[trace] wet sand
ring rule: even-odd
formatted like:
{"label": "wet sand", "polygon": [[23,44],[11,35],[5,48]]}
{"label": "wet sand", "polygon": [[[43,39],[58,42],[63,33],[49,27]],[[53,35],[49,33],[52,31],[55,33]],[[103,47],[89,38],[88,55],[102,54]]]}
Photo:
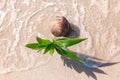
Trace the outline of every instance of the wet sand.
{"label": "wet sand", "polygon": [[[118,0],[82,0],[46,0],[21,0],[23,1],[17,0],[1,0],[0,3],[0,80],[56,80],[119,80],[120,78],[120,68],[119,70],[120,65],[119,63],[115,63],[120,61],[120,36],[119,38],[120,30],[120,1]],[[50,39],[54,38],[50,34],[50,30],[49,25],[51,21],[55,16],[65,16],[68,20],[73,26],[73,28],[77,33],[77,37],[82,38],[88,38],[86,41],[69,48],[71,51],[75,52],[80,55],[85,55],[105,60],[109,63],[100,67],[97,69],[90,69],[86,67],[82,64],[76,61],[63,58],[59,55],[56,52],[52,57],[48,54],[44,55],[37,53],[37,51],[31,50],[25,47],[26,42],[27,43],[36,42],[35,40],[36,36],[38,36],[46,39]]]}

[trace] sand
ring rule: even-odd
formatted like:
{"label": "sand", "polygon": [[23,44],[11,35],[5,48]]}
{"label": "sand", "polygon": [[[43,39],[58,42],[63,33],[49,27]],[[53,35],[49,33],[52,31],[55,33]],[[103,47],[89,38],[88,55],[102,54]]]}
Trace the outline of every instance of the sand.
{"label": "sand", "polygon": [[[119,38],[120,30],[120,1],[118,0],[1,0],[0,3],[0,80],[120,80],[120,68],[119,70],[120,64],[119,65],[120,58],[120,36]],[[68,59],[62,57],[56,53],[52,56],[48,54],[44,55],[39,53],[36,52],[38,51],[31,50],[25,47],[25,44],[33,42],[36,42],[35,38],[38,36],[42,38],[49,39],[51,40],[53,37],[50,33],[50,27],[49,25],[51,21],[55,16],[65,16],[69,22],[73,25],[72,28],[76,31],[77,35],[77,37],[82,38],[88,38],[87,40],[81,43],[69,48],[72,51],[78,54],[78,55],[86,60],[90,57],[99,58],[97,65],[99,62],[103,63],[107,62],[109,64],[102,65],[102,66],[95,69],[91,69],[76,61]]]}

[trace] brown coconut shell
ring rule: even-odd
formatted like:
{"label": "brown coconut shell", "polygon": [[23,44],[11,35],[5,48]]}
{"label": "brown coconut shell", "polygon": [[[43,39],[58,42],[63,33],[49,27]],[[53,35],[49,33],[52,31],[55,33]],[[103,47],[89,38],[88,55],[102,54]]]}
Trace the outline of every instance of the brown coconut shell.
{"label": "brown coconut shell", "polygon": [[70,24],[66,18],[62,16],[59,16],[55,17],[55,18],[51,23],[50,28],[51,26],[51,33],[55,36],[66,36],[67,34],[70,30]]}

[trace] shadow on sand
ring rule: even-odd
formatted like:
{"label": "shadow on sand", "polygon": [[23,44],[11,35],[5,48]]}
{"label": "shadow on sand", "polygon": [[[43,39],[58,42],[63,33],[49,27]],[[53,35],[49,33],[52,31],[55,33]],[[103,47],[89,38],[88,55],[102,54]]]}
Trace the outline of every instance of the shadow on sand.
{"label": "shadow on sand", "polygon": [[[111,66],[120,62],[108,63],[104,64],[99,66],[99,67],[95,68],[91,68],[87,67],[82,63],[81,63],[78,61],[71,59],[66,58],[62,56],[61,57],[62,61],[63,59],[64,65],[65,66],[66,66],[72,69],[73,69],[79,73],[85,72],[88,77],[90,77],[90,76],[96,80],[97,80],[97,78],[95,74],[96,73],[105,74],[106,75],[108,74],[103,71],[104,70],[102,70],[98,68],[100,67],[104,67]],[[84,56],[86,56],[85,54]],[[100,64],[99,62],[98,64]],[[82,55],[83,55],[83,54],[82,53]],[[88,56],[87,55],[87,57],[88,57]],[[96,63],[97,63],[97,62],[96,61]],[[101,62],[101,64],[102,64],[102,63]]]}
{"label": "shadow on sand", "polygon": [[[95,74],[96,73],[104,74],[107,75],[107,73],[106,73],[102,70],[98,68],[100,67],[104,67],[111,66],[120,62],[108,63],[109,62],[105,63],[102,63],[102,60],[103,62],[105,61],[100,59],[93,57],[91,57],[83,54],[79,54],[74,52],[73,53],[77,54],[80,58],[84,60],[89,58],[91,60],[88,60],[87,64],[89,64],[91,66],[95,64],[96,68],[94,68],[86,67],[86,65],[82,63],[81,63],[78,61],[71,59],[66,58],[61,56],[62,61],[63,59],[64,65],[65,66],[66,66],[72,69],[73,69],[79,73],[85,72],[88,77],[90,76],[96,80],[97,80],[97,78]],[[67,37],[76,38],[80,36],[80,28],[79,30],[78,26],[74,25],[75,24],[70,23],[71,28],[70,31],[66,36]]]}
{"label": "shadow on sand", "polygon": [[74,24],[70,23],[70,30],[65,37],[69,37],[74,38],[79,37],[80,33],[80,29],[75,25]]}

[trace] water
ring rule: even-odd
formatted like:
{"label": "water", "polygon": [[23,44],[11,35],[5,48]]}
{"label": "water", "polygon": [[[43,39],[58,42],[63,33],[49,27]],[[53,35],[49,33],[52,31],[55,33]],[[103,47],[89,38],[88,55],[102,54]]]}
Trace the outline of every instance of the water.
{"label": "water", "polygon": [[[114,9],[116,12],[110,15],[109,16],[110,9],[108,5],[109,5],[109,0],[102,0],[100,1],[96,0],[92,0],[87,2],[86,0],[71,0],[73,1],[65,0],[61,0],[63,1],[57,0],[10,0],[4,1],[6,0],[0,0],[0,74],[2,74],[14,71],[19,71],[26,70],[37,67],[38,66],[43,66],[49,62],[51,61],[51,57],[48,55],[44,55],[40,54],[35,51],[28,49],[24,46],[26,43],[35,42],[35,37],[37,36],[48,39],[52,39],[52,36],[50,35],[49,24],[53,17],[56,16],[60,15],[61,16],[65,16],[69,21],[75,25],[80,29],[80,33],[79,37],[88,38],[86,41],[74,47],[75,48],[77,52],[81,53],[102,59],[104,58],[107,61],[111,60],[111,58],[120,52],[120,38],[118,38],[120,31],[119,23],[117,23],[119,10],[119,3]],[[92,63],[91,64],[91,60],[87,59],[85,65],[89,67],[93,66],[94,67],[98,67]],[[114,20],[113,18],[114,15]],[[113,24],[108,24],[111,23]]]}
{"label": "water", "polygon": [[89,68],[98,68],[103,65],[108,63],[109,61],[98,60],[93,58],[88,58],[84,61],[86,62],[83,62],[84,65]]}

